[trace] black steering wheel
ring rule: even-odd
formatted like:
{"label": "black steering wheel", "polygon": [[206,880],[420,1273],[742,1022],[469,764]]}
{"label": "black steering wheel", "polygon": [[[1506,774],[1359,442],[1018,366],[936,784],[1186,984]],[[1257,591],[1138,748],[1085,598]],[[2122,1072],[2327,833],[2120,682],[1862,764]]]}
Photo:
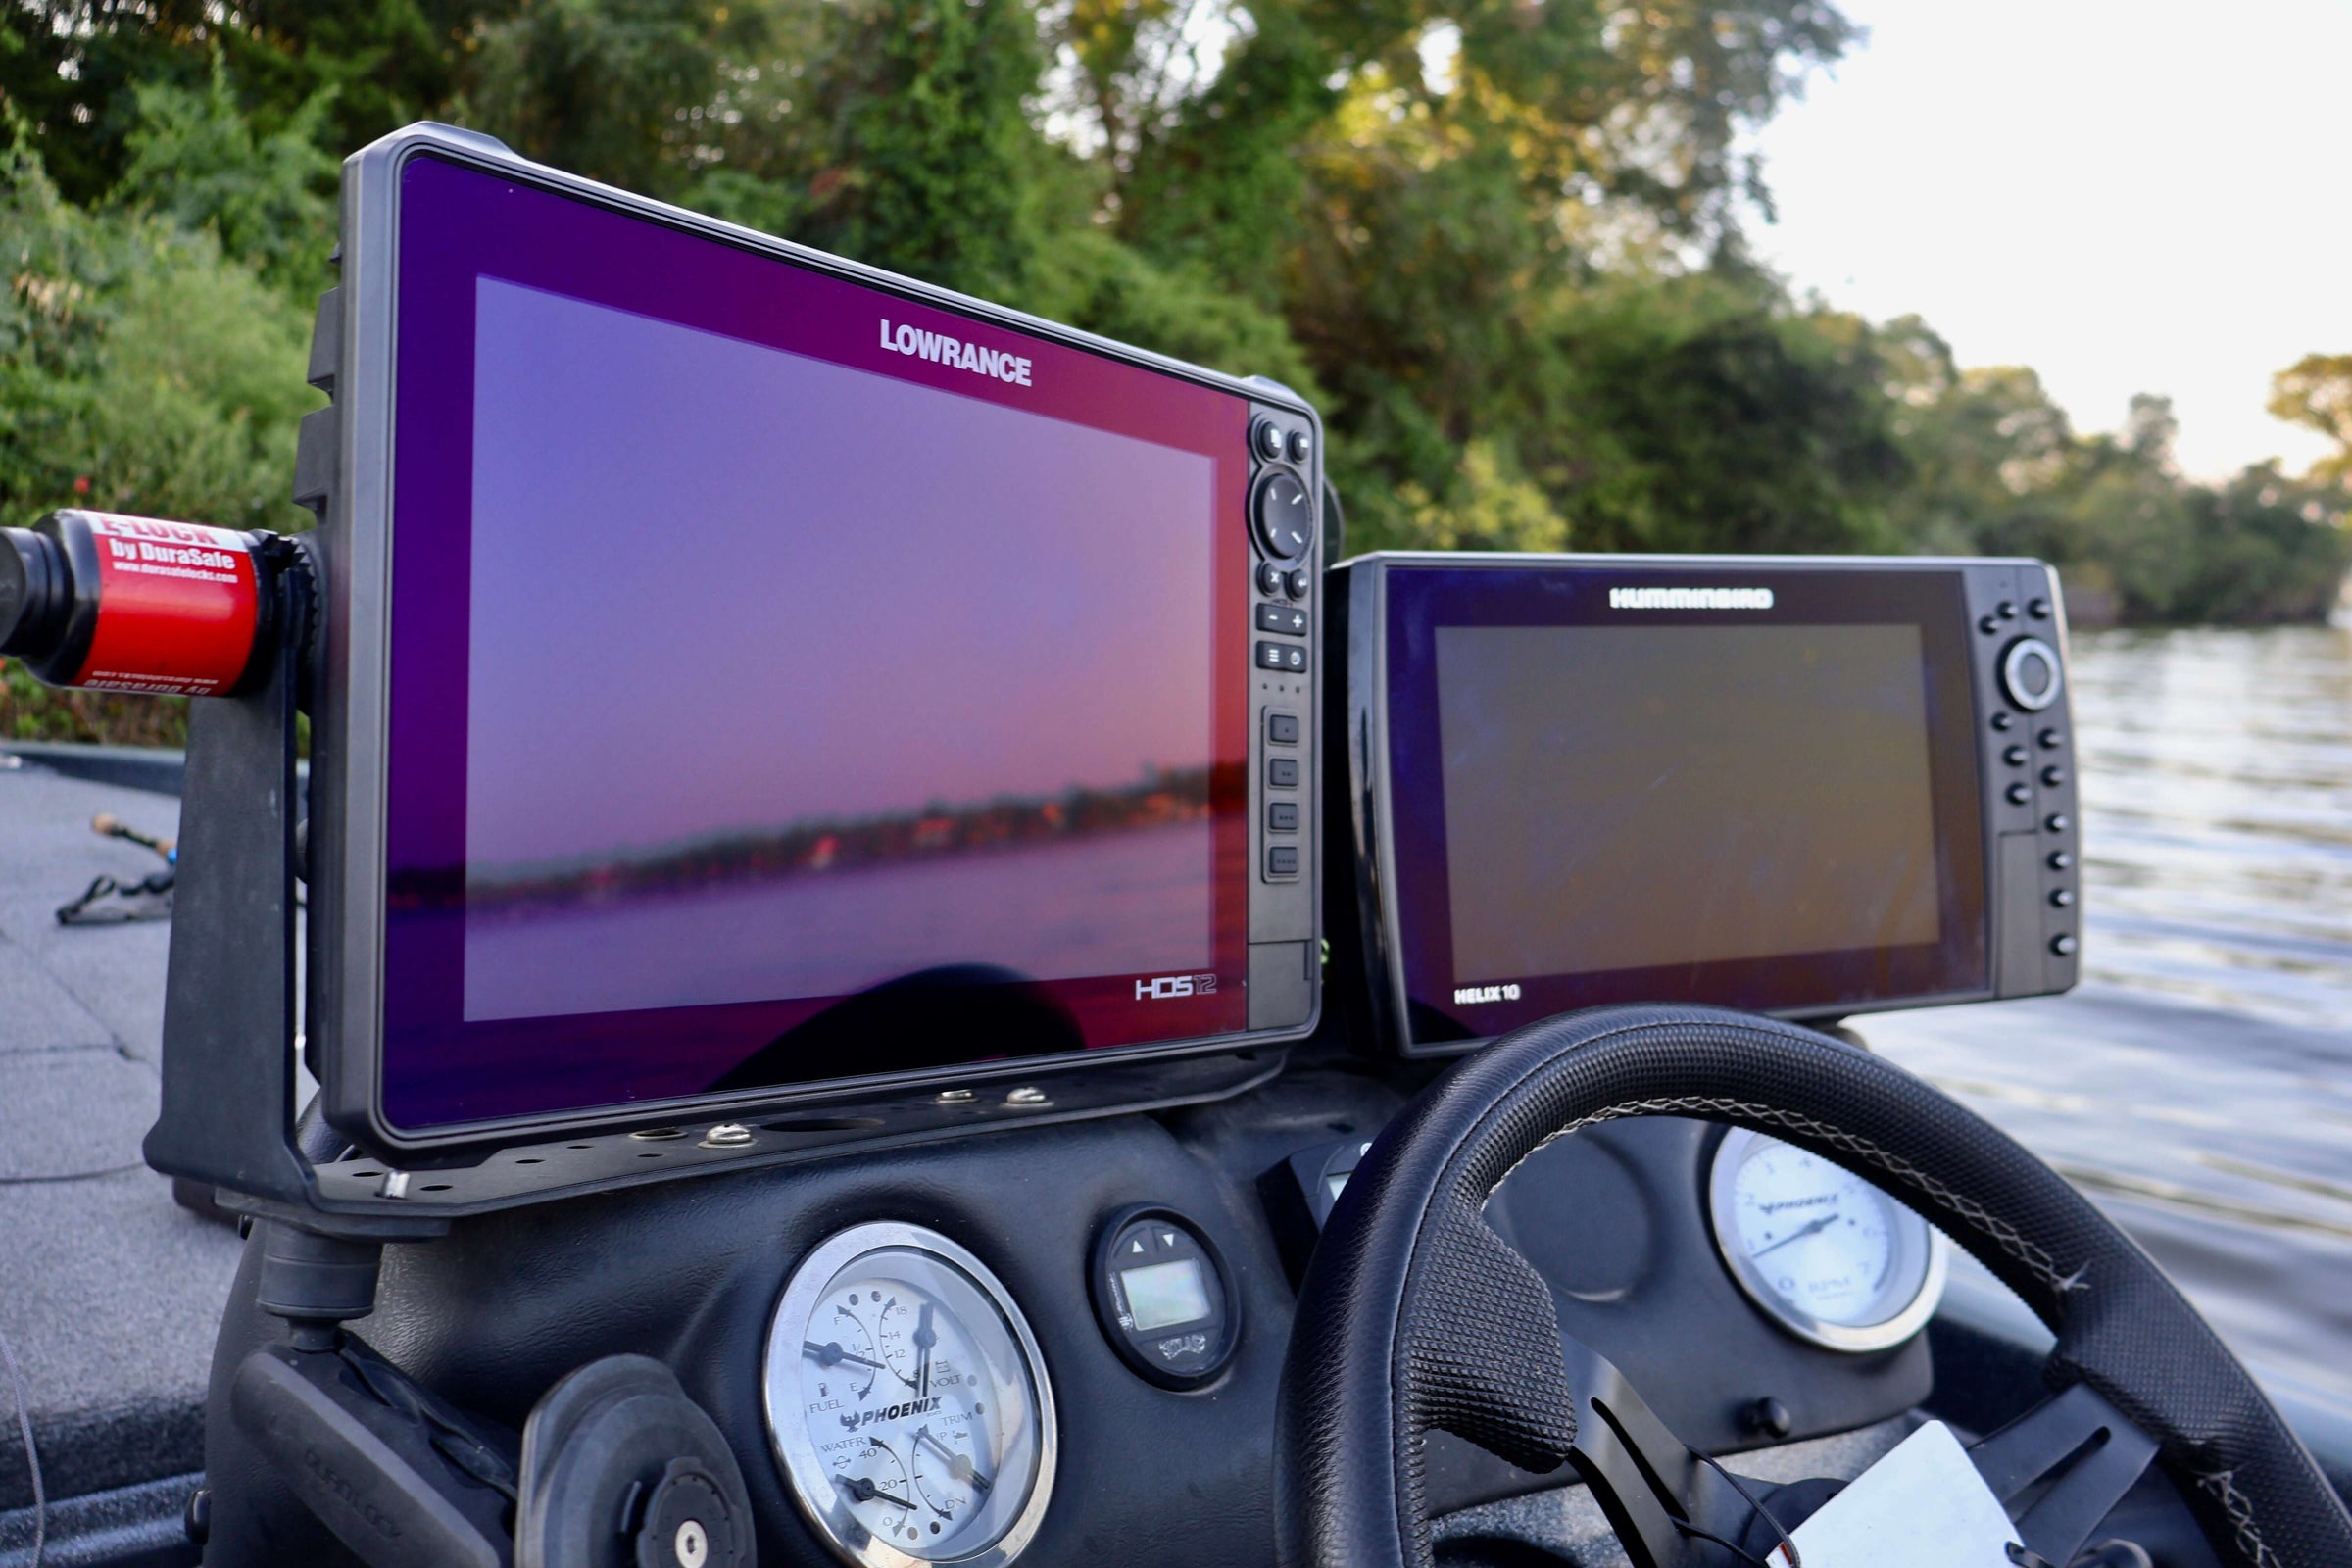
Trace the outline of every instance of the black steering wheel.
{"label": "black steering wheel", "polygon": [[1303,1568],[1422,1568],[1435,1560],[1422,1480],[1425,1435],[1442,1428],[1539,1474],[1570,1462],[1592,1490],[1637,1568],[1759,1561],[1781,1537],[1750,1489],[1676,1442],[1608,1361],[1561,1334],[1546,1284],[1482,1218],[1485,1200],[1518,1164],[1548,1141],[1608,1119],[1656,1114],[1702,1117],[1764,1131],[1851,1169],[1909,1204],[2016,1291],[2058,1336],[2044,1377],[2057,1394],[1971,1452],[1979,1470],[2013,1512],[2027,1554],[2064,1565],[2153,1456],[2176,1483],[2223,1561],[2252,1568],[2339,1568],[2352,1562],[2352,1516],[2249,1374],[2151,1260],[2056,1172],[1984,1120],[1902,1069],[1824,1035],[1743,1013],[1692,1005],[1597,1008],[1522,1028],[1449,1069],[1381,1134],[1348,1182],[1315,1253],[1296,1314],[1281,1396],[1276,1493],[1281,1561]]}

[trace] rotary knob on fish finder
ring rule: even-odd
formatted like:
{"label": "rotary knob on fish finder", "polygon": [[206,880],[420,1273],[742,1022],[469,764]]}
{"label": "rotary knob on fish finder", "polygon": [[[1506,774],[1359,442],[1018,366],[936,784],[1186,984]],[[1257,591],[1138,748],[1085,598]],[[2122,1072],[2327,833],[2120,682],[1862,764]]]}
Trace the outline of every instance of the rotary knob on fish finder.
{"label": "rotary knob on fish finder", "polygon": [[2030,711],[2040,711],[2056,701],[2063,683],[2060,662],[2055,650],[2042,640],[2029,637],[2020,640],[2007,650],[1999,666],[2003,692],[2016,707]]}
{"label": "rotary knob on fish finder", "polygon": [[21,657],[37,677],[54,685],[182,696],[217,696],[242,689],[268,662],[270,595],[263,590],[262,543],[268,536],[157,519],[69,509],[51,514],[29,530],[0,529],[0,654]]}
{"label": "rotary knob on fish finder", "polygon": [[1312,498],[1301,478],[1286,468],[1272,468],[1260,477],[1250,497],[1250,514],[1260,547],[1274,562],[1287,563],[1302,559],[1312,545],[1314,533],[1314,511]]}

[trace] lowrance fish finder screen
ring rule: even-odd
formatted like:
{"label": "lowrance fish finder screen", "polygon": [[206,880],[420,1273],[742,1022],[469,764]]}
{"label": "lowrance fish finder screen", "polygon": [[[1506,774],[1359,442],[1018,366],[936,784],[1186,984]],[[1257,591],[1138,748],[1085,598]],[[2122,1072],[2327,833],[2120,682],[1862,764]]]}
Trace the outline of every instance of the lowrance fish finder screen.
{"label": "lowrance fish finder screen", "polygon": [[1629,591],[1625,572],[1397,570],[1390,574],[1391,743],[1403,944],[1413,1014],[1423,1031],[1483,1035],[1567,1007],[1612,1000],[1698,1000],[1762,1008],[1806,1007],[1982,986],[1984,979],[1981,830],[1974,804],[1968,677],[1958,587],[1932,574],[1773,573],[1771,586],[1667,596]]}
{"label": "lowrance fish finder screen", "polygon": [[410,1129],[947,1065],[980,1056],[1121,1046],[1236,1032],[1246,1020],[1244,403],[1235,396],[427,156],[402,172],[382,1099],[387,1120]]}

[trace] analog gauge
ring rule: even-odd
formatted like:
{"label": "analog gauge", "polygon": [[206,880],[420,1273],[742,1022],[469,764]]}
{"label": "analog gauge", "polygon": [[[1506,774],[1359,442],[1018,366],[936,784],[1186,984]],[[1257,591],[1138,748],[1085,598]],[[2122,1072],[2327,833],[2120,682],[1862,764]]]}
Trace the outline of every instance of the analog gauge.
{"label": "analog gauge", "polygon": [[1262,550],[1277,563],[1294,561],[1305,556],[1313,540],[1314,511],[1311,499],[1301,479],[1287,469],[1273,468],[1262,475],[1251,498],[1251,514]]}
{"label": "analog gauge", "polygon": [[839,1555],[865,1568],[950,1562],[992,1568],[1010,1561],[1034,1535],[1051,1491],[1055,1459],[1055,1426],[1050,1389],[1035,1340],[1002,1284],[970,1253],[933,1231],[884,1222],[854,1227],[824,1242],[795,1270],[780,1299],[768,1340],[763,1377],[766,1418],[779,1465],[804,1515]]}
{"label": "analog gauge", "polygon": [[1727,1135],[1715,1155],[1709,1203],[1718,1246],[1738,1285],[1773,1319],[1798,1336],[1835,1349],[1862,1351],[1885,1348],[1907,1339],[1924,1325],[1940,1299],[1948,1261],[1946,1241],[1918,1215],[1862,1178],[1824,1157],[1741,1128]]}

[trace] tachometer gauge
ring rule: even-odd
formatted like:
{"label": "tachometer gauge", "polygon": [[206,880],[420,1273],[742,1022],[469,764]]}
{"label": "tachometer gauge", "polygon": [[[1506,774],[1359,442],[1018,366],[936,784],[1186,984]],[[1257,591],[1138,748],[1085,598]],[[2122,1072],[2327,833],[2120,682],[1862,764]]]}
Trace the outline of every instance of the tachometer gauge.
{"label": "tachometer gauge", "polygon": [[1867,1181],[1828,1159],[1771,1138],[1741,1128],[1727,1134],[1714,1158],[1709,1204],[1718,1248],[1738,1285],[1773,1319],[1801,1338],[1843,1351],[1870,1351],[1895,1346],[1923,1327],[1940,1299],[1948,1263],[1947,1242],[1923,1219]]}
{"label": "tachometer gauge", "polygon": [[1003,1285],[972,1254],[935,1232],[909,1225],[876,1222],[838,1233],[805,1258],[787,1283],[771,1326],[763,1374],[766,1419],[779,1465],[803,1514],[839,1555],[862,1568],[900,1568],[945,1562],[988,1568],[1009,1562],[1033,1537],[1049,1497],[1055,1464],[1055,1425],[1051,1391],[1035,1340]]}

